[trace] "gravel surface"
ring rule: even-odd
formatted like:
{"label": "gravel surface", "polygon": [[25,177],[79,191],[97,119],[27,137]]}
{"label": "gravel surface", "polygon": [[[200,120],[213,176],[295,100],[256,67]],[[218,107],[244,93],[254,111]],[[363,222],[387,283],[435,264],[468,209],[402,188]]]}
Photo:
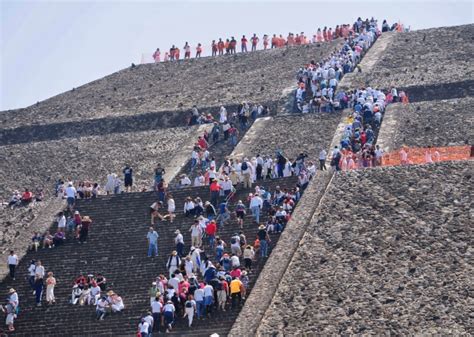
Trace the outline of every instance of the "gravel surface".
{"label": "gravel surface", "polygon": [[397,335],[427,334],[456,335],[472,332],[472,276],[474,272],[472,261],[473,250],[472,223],[472,183],[473,161],[466,161],[417,166],[362,170],[337,175],[331,184],[288,268],[258,330],[258,335],[334,335],[338,334]]}

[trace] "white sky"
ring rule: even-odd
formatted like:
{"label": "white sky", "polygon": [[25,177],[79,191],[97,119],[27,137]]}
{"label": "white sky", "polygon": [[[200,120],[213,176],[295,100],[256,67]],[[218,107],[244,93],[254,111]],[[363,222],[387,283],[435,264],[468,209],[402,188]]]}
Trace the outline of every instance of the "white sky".
{"label": "white sky", "polygon": [[211,40],[232,35],[238,38],[256,33],[260,36],[264,34],[299,32],[304,31],[309,37],[320,27],[352,22],[360,15],[363,19],[373,16],[381,21],[386,18],[390,23],[400,20],[415,29],[473,23],[473,1],[467,1],[344,1],[280,2],[260,1],[174,1],[170,2],[154,1],[44,1],[0,0],[0,79],[0,110],[24,107],[117,71],[141,60],[142,54],[150,55],[158,46],[163,51],[174,44],[182,48],[186,40],[194,47],[199,42],[208,46]]}

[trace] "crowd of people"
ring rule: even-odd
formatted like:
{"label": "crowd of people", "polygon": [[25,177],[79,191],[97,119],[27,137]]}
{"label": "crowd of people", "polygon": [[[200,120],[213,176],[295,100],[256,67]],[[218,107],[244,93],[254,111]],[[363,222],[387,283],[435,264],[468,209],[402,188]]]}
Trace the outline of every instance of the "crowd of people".
{"label": "crowd of people", "polygon": [[[261,38],[254,34],[248,37],[244,35],[240,38],[232,36],[226,39],[220,38],[217,40],[212,40],[210,46],[211,56],[233,55],[237,53],[238,45],[240,42],[240,52],[244,53],[257,51],[262,46],[264,50],[289,46],[294,46],[331,41],[338,38],[348,38],[352,32],[358,32],[365,26],[369,24],[377,25],[375,18],[363,20],[359,17],[353,24],[344,24],[338,25],[333,29],[330,27],[318,28],[315,34],[308,36],[303,32],[299,33],[288,33],[286,38],[281,34],[274,34],[271,36],[265,33]],[[186,41],[183,47],[184,55],[178,46],[174,45],[162,55],[162,51],[158,48],[153,52],[152,56],[155,63],[181,60],[181,54],[183,60],[191,59],[193,52],[195,58],[200,58],[204,52],[204,47],[202,43],[198,43],[194,48]],[[395,23],[390,26],[385,19],[381,27],[382,32],[393,31],[404,31],[404,27],[399,23]]]}
{"label": "crowd of people", "polygon": [[[290,189],[282,189],[277,186],[274,191],[267,191],[260,183],[264,184],[263,176],[257,179],[258,184],[245,200],[232,201],[232,191],[245,183],[245,178],[233,185],[224,170],[209,182],[210,200],[203,202],[200,197],[186,198],[183,207],[183,215],[189,219],[191,225],[187,233],[177,229],[174,240],[175,250],[167,257],[166,271],[153,280],[149,293],[150,301],[150,310],[142,317],[138,327],[140,332],[148,334],[162,330],[171,331],[175,322],[182,318],[186,318],[189,326],[192,326],[194,318],[204,319],[216,312],[237,309],[245,299],[253,264],[258,255],[263,259],[269,256],[270,235],[283,231],[305,186],[298,184]],[[169,210],[171,197],[165,192],[166,205],[160,199],[150,207],[152,215],[151,221],[152,225],[146,235],[148,242],[148,257],[158,256],[158,242],[159,236],[154,226],[156,218],[167,221],[164,215],[159,212],[160,208]],[[256,237],[248,240],[243,230],[244,221],[251,221],[258,230]],[[227,226],[235,226],[235,233],[229,238],[220,237],[219,232]],[[306,171],[304,159],[298,168],[301,174]],[[246,157],[240,165],[248,164],[249,173],[251,164]],[[247,212],[251,215],[251,220],[246,219]],[[174,199],[171,205],[175,210]],[[230,224],[231,218],[236,220]]]}
{"label": "crowd of people", "polygon": [[[150,289],[150,310],[141,318],[138,328],[143,337],[163,326],[169,332],[180,317],[186,318],[190,327],[194,318],[203,319],[215,312],[238,308],[245,299],[253,264],[258,255],[263,259],[268,257],[271,234],[283,231],[303,191],[317,171],[317,165],[303,152],[295,158],[286,158],[280,150],[274,156],[258,154],[251,158],[227,158],[219,164],[209,151],[209,145],[222,140],[236,146],[239,133],[247,128],[251,120],[269,113],[269,107],[243,102],[231,116],[223,105],[216,119],[210,114],[201,114],[196,106],[191,110],[189,124],[213,124],[212,130],[199,137],[191,154],[191,173],[196,174],[192,180],[187,174],[180,176],[179,187],[194,186],[209,186],[210,200],[188,197],[182,206],[183,212],[192,223],[187,234],[176,229],[174,241],[175,249],[168,257],[165,274],[161,274],[154,280]],[[345,39],[344,48],[318,63],[312,61],[298,72],[298,89],[296,95],[299,111],[304,112],[316,112],[351,108],[340,144],[331,153],[331,165],[336,171],[379,165],[383,152],[373,144],[387,103],[408,100],[406,94],[393,87],[388,93],[378,89],[364,88],[346,92],[336,92],[336,87],[344,74],[355,70],[363,54],[375,40],[379,33],[376,20],[359,20],[355,24],[320,30],[310,39],[302,34],[289,34],[287,39],[275,35],[271,38],[263,36],[264,49],[271,43],[271,48],[327,41],[340,37]],[[57,232],[35,233],[31,241],[31,250],[59,247],[70,236],[80,243],[86,243],[92,220],[87,216],[82,216],[75,208],[76,198],[94,198],[101,193],[114,194],[133,190],[133,169],[127,164],[122,172],[123,180],[114,173],[108,174],[103,193],[99,184],[87,181],[76,183],[59,180],[56,186],[56,195],[67,200],[68,210],[57,215]],[[71,305],[96,305],[97,319],[103,320],[108,313],[121,311],[125,308],[122,298],[106,286],[106,278],[99,274],[77,277],[71,295]],[[154,188],[158,196],[157,201],[150,206],[151,224],[147,234],[149,257],[158,255],[158,234],[155,228],[156,220],[173,222],[176,215],[176,203],[164,179],[165,170],[159,163],[154,172]],[[46,300],[49,305],[55,304],[54,288],[57,281],[52,272],[46,272],[40,261],[33,260],[28,270],[30,283],[37,305],[41,307],[42,293],[46,293]],[[19,298],[12,287],[7,303],[0,308],[6,313],[9,330],[14,331],[13,323],[19,311]],[[297,175],[299,183],[293,188],[268,191],[262,186],[266,180]],[[26,189],[22,195],[16,192],[9,206],[14,207],[42,200],[42,192],[34,194]],[[220,41],[216,43],[215,54],[235,53],[236,41],[232,38],[228,43]],[[243,229],[248,212],[258,231],[256,238],[248,241]],[[253,183],[258,184],[245,200],[234,200],[235,191],[240,187],[251,188]],[[219,230],[227,226],[231,218],[235,218],[235,233],[229,238],[220,237]],[[18,258],[13,251],[8,258],[10,277],[14,280]],[[323,148],[319,155],[319,170],[325,170],[327,154]],[[174,46],[174,52],[167,55],[169,59],[179,59],[179,49]],[[252,51],[257,49],[259,40],[255,35],[251,38]],[[245,35],[241,41],[241,52],[247,52]],[[185,58],[190,58],[190,46],[185,43]],[[384,22],[382,31],[394,29]]]}

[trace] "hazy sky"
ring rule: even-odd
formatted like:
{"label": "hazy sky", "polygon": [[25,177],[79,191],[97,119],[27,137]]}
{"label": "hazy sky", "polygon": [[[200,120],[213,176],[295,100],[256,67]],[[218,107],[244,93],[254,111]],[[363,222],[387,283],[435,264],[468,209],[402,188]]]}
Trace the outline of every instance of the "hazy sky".
{"label": "hazy sky", "polygon": [[320,27],[352,22],[359,16],[386,19],[391,23],[400,20],[415,29],[473,23],[473,6],[471,1],[347,1],[278,2],[262,1],[174,1],[170,2],[154,1],[44,1],[0,0],[0,44],[1,48],[0,89],[0,110],[24,107],[99,78],[129,66],[132,62],[140,63],[143,53],[148,57],[158,46],[163,50],[175,43],[181,48],[186,40],[193,46],[200,42],[207,46],[213,38],[247,35],[298,32],[304,31],[306,35],[311,35]]}

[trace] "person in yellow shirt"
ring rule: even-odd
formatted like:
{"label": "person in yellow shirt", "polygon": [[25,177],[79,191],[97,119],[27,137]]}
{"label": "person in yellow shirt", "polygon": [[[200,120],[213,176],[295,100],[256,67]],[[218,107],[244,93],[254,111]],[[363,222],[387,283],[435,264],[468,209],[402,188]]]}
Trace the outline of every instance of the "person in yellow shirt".
{"label": "person in yellow shirt", "polygon": [[231,301],[232,309],[236,308],[237,306],[237,301],[239,306],[240,306],[242,301],[242,294],[244,290],[243,284],[238,277],[233,277],[233,278],[230,284]]}

